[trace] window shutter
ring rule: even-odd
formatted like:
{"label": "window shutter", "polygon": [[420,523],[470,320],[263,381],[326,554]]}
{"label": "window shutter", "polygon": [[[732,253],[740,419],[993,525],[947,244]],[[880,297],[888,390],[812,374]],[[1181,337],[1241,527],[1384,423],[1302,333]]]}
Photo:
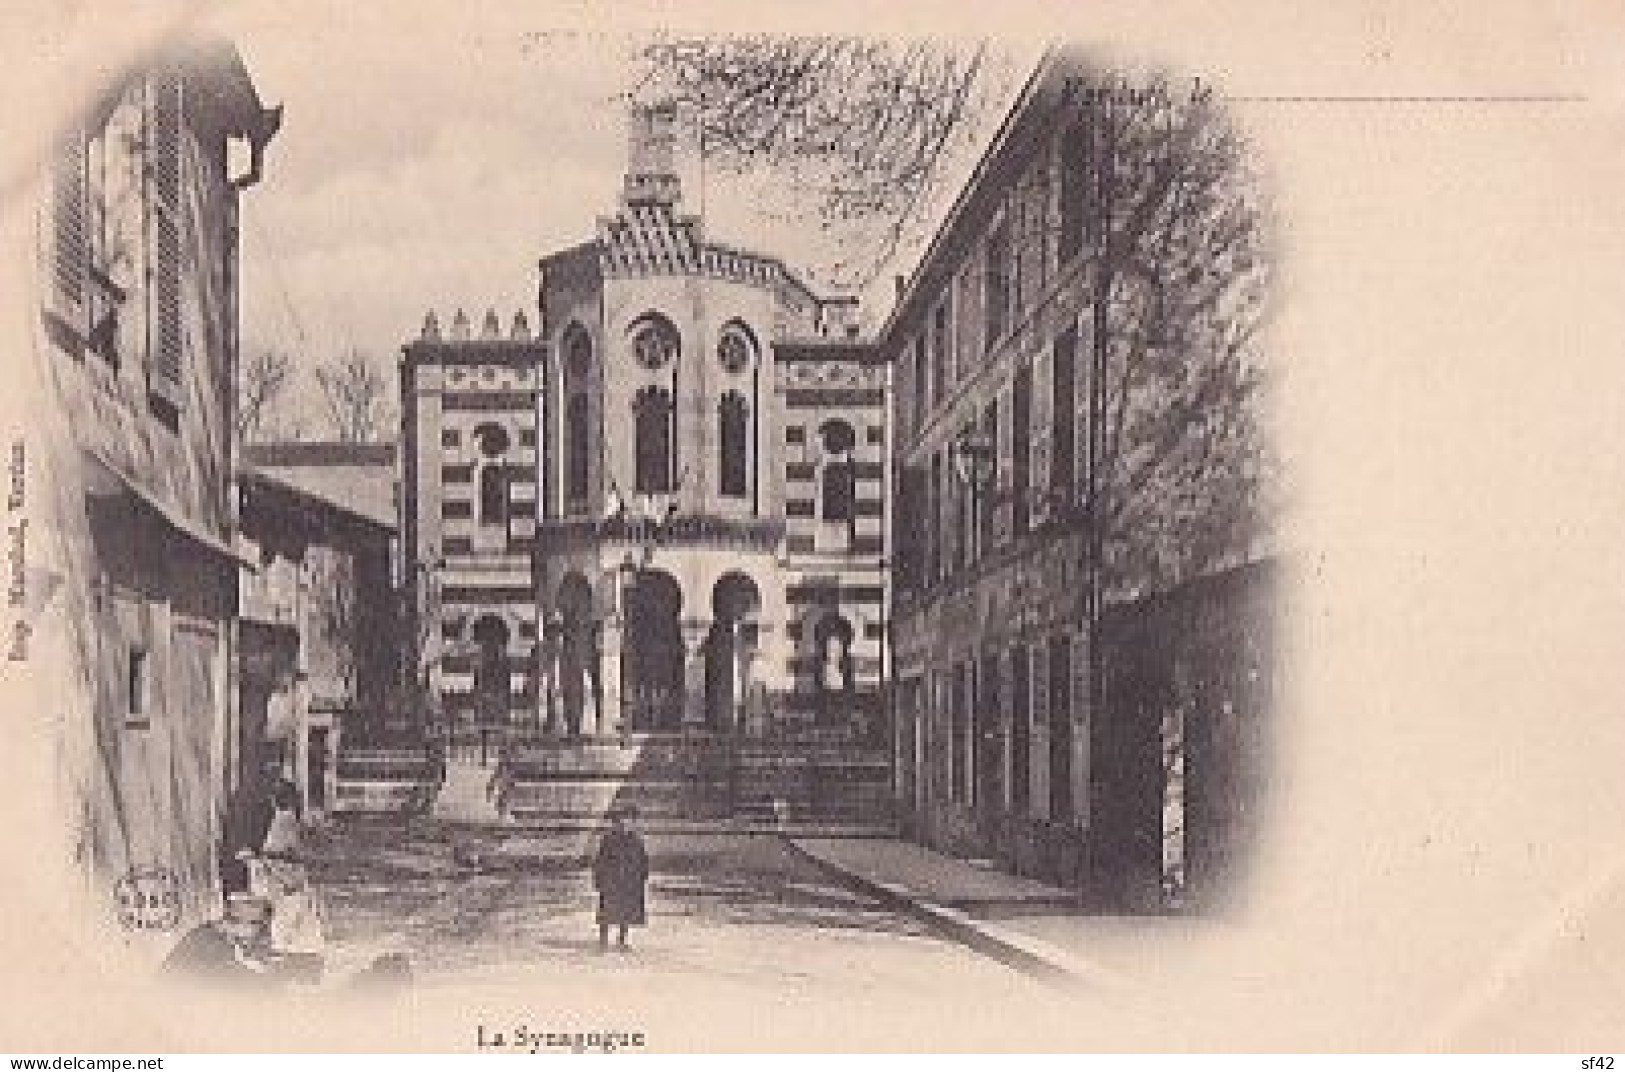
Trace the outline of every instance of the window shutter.
{"label": "window shutter", "polygon": [[924,520],[928,504],[926,489],[926,473],[917,465],[902,468],[898,485],[899,501],[892,518],[894,551],[901,587],[912,590],[921,584],[922,541],[929,528],[929,522]]}
{"label": "window shutter", "polygon": [[992,525],[993,533],[992,546],[1004,545],[1014,537],[1014,504],[1016,495],[1022,491],[1015,486],[1014,445],[1014,396],[1012,384],[1007,381],[999,390],[997,407],[989,411],[993,427],[986,429],[996,449],[996,464],[994,481],[991,489],[993,509]]}
{"label": "window shutter", "polygon": [[148,377],[148,393],[178,409],[182,398],[183,328],[181,308],[182,248],[181,173],[182,163],[181,80],[174,71],[156,73],[149,86],[149,111],[148,184],[150,221]]}
{"label": "window shutter", "polygon": [[76,127],[67,133],[57,147],[53,160],[52,191],[52,248],[53,311],[68,326],[81,334],[85,329],[85,291],[89,249],[87,210],[86,148],[83,132]]}
{"label": "window shutter", "polygon": [[1032,666],[1029,678],[1029,684],[1031,719],[1034,725],[1047,725],[1049,721],[1049,652],[1047,644],[1039,643],[1032,647]]}
{"label": "window shutter", "polygon": [[1050,346],[1044,346],[1036,353],[1030,403],[1029,431],[1031,443],[1031,452],[1026,490],[1030,522],[1035,527],[1043,526],[1048,520],[1051,471],[1052,385],[1054,370],[1053,352]]}

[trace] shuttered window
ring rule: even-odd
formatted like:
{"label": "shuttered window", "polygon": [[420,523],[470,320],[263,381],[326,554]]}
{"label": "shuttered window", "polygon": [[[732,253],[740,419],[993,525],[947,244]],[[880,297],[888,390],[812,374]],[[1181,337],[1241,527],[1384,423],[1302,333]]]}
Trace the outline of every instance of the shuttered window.
{"label": "shuttered window", "polygon": [[149,285],[148,388],[150,397],[176,411],[182,402],[183,329],[181,305],[182,251],[181,175],[182,159],[182,81],[172,70],[155,74],[149,88],[149,206],[151,233],[148,270]]}
{"label": "shuttered window", "polygon": [[52,235],[52,275],[54,286],[53,312],[74,332],[83,333],[85,329],[84,291],[89,252],[86,206],[87,198],[85,142],[82,131],[76,128],[66,134],[58,144],[53,160]]}

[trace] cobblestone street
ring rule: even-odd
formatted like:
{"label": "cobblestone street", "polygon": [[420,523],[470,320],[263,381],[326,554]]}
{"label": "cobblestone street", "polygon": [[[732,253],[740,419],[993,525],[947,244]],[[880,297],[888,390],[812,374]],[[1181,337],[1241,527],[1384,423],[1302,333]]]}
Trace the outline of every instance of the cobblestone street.
{"label": "cobblestone street", "polygon": [[428,822],[411,827],[357,826],[333,835],[315,872],[324,889],[330,938],[337,944],[391,943],[409,953],[420,989],[450,985],[603,980],[635,973],[641,983],[733,985],[850,1002],[866,992],[885,995],[955,991],[1030,998],[1044,992],[1041,984],[926,931],[923,925],[834,884],[773,836],[656,834],[647,837],[654,863],[649,889],[650,926],[634,931],[629,953],[597,950],[593,894],[584,864],[590,841],[586,835],[457,830]]}

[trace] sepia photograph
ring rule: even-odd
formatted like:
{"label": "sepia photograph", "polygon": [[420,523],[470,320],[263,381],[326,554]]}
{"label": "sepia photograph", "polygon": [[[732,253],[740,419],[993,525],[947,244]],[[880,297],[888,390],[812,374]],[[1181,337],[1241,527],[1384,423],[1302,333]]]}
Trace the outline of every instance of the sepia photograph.
{"label": "sepia photograph", "polygon": [[915,3],[891,12],[414,3],[391,7],[249,2],[11,13],[28,118],[6,159],[7,721],[6,1051],[20,1052],[1607,1052],[1625,1042],[1625,827],[1619,338],[1625,115],[1619,19],[1598,6],[1568,12],[1362,3],[1286,26],[1270,3],[1101,12]]}

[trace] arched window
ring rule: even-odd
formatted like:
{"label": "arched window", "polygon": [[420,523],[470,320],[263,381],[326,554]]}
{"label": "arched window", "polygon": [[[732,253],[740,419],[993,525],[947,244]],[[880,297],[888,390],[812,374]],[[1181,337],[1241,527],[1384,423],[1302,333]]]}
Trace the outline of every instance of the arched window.
{"label": "arched window", "polygon": [[732,321],[722,329],[717,348],[718,360],[729,373],[738,374],[744,372],[752,366],[756,358],[757,346],[754,336],[742,322]]}
{"label": "arched window", "polygon": [[511,441],[507,431],[497,423],[485,422],[475,428],[473,434],[478,443],[481,454],[487,458],[497,458],[509,449]]}
{"label": "arched window", "polygon": [[814,629],[816,668],[816,683],[818,691],[826,694],[849,693],[853,687],[853,669],[851,650],[854,633],[852,626],[841,614],[832,612],[823,617]]}
{"label": "arched window", "polygon": [[507,521],[508,475],[504,463],[497,461],[487,463],[482,467],[480,477],[480,520],[482,525],[505,525]]}
{"label": "arched window", "polygon": [[824,521],[852,521],[854,517],[855,483],[855,471],[852,454],[855,443],[855,433],[851,425],[843,420],[834,419],[825,422],[819,429],[824,451],[822,475],[822,516]]}
{"label": "arched window", "polygon": [[652,372],[666,367],[679,354],[680,342],[676,327],[663,316],[651,313],[639,318],[632,330],[632,345],[634,354],[640,366]]}
{"label": "arched window", "polygon": [[720,493],[725,496],[744,497],[748,494],[749,450],[749,407],[740,392],[728,391],[719,402],[719,455]]}
{"label": "arched window", "polygon": [[572,393],[568,399],[566,409],[566,488],[567,500],[573,504],[585,503],[589,491],[590,425],[589,396],[584,393]]}
{"label": "arched window", "polygon": [[593,353],[592,341],[586,330],[579,324],[573,323],[566,328],[561,341],[561,349],[564,360],[564,367],[573,387],[580,385],[590,373]]}
{"label": "arched window", "polygon": [[635,491],[639,493],[664,493],[672,490],[673,405],[670,393],[662,388],[650,386],[639,391],[634,401],[635,441]]}

